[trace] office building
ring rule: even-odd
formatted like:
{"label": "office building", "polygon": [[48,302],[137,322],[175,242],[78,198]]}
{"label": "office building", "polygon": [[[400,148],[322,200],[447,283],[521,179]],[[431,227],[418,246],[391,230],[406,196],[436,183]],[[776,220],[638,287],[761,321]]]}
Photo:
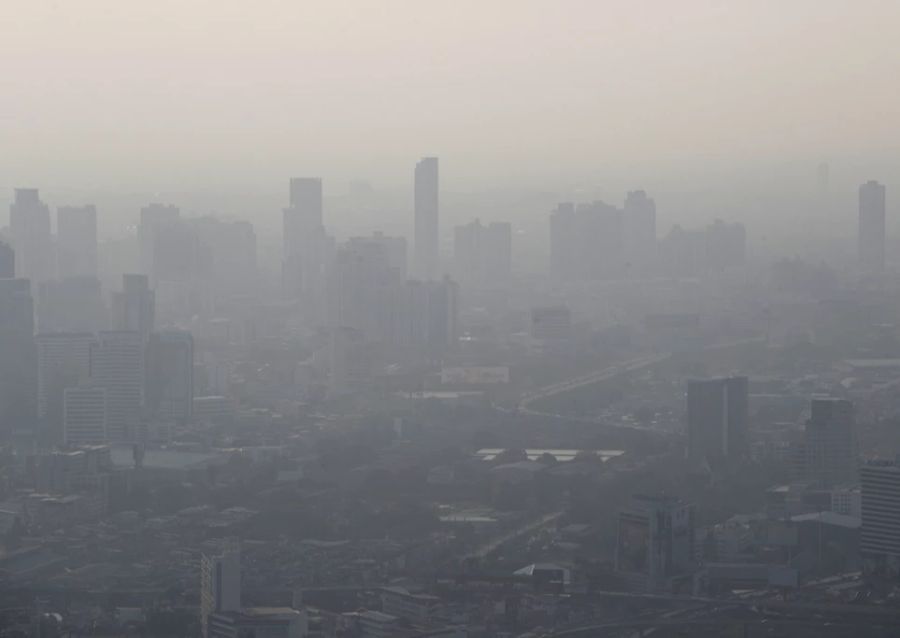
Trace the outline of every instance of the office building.
{"label": "office building", "polygon": [[799,479],[826,487],[837,485],[855,483],[858,479],[857,471],[858,457],[854,411],[853,404],[848,400],[833,398],[814,398],[811,404],[811,415],[805,426],[801,453],[798,457],[801,463]]}
{"label": "office building", "polygon": [[55,274],[50,212],[49,207],[40,200],[38,189],[15,189],[15,197],[10,209],[10,233],[16,258],[16,272],[19,277],[26,278],[37,284],[52,278]]}
{"label": "office building", "polygon": [[512,248],[512,229],[510,223],[496,222],[484,226],[479,219],[462,226],[457,226],[454,230],[454,269],[458,278],[464,289],[486,289],[504,287],[509,283],[511,272]]}
{"label": "office building", "polygon": [[291,178],[289,186],[289,206],[283,210],[283,285],[285,294],[288,299],[301,299],[304,295],[304,290],[311,286],[314,275],[316,256],[316,237],[324,231],[323,216],[323,197],[322,180],[318,178]]}
{"label": "office building", "polygon": [[83,385],[64,389],[63,407],[64,441],[67,446],[74,446],[98,444],[104,444],[108,441],[107,424],[107,392],[106,388],[90,385]]}
{"label": "office building", "polygon": [[201,610],[201,635],[205,638],[211,638],[209,619],[212,614],[241,611],[241,568],[240,547],[237,542],[227,542],[213,551],[202,553],[200,566],[201,576],[200,604]]}
{"label": "office building", "polygon": [[656,212],[655,201],[642,190],[638,190],[627,193],[624,208],[625,254],[627,273],[633,276],[648,275],[656,266],[657,247]]}
{"label": "office building", "polygon": [[704,380],[689,380],[687,388],[687,415],[688,457],[695,461],[711,463],[723,459],[737,459],[746,454],[748,418],[748,380],[745,376]]}
{"label": "office building", "polygon": [[141,208],[138,236],[141,269],[142,273],[148,276],[152,282],[156,283],[156,268],[157,238],[161,230],[169,225],[176,224],[180,219],[180,209],[176,206],[153,203]]}
{"label": "office building", "polygon": [[190,331],[167,330],[151,334],[146,349],[145,400],[146,412],[151,419],[173,421],[181,425],[188,423],[191,419],[193,403],[194,342]]}
{"label": "office building", "polygon": [[103,299],[100,281],[94,276],[81,276],[45,281],[37,286],[37,328],[39,332],[93,332],[108,327],[108,312]]}
{"label": "office building", "polygon": [[94,205],[86,205],[81,207],[69,206],[59,207],[57,211],[57,270],[59,278],[79,277],[96,278],[98,273],[97,213]]}
{"label": "office building", "polygon": [[0,279],[10,279],[15,277],[15,251],[11,245],[4,241],[0,241]]}
{"label": "office building", "polygon": [[54,440],[61,440],[63,431],[63,401],[65,388],[81,386],[90,378],[90,351],[97,338],[91,333],[39,333],[35,338],[37,353],[38,387],[37,410],[38,416],[45,425]]}
{"label": "office building", "polygon": [[869,181],[859,188],[858,198],[859,208],[858,233],[858,254],[860,266],[865,272],[876,273],[883,271],[885,264],[886,212],[886,187],[876,181]]}
{"label": "office building", "polygon": [[238,612],[223,612],[210,614],[208,622],[208,638],[304,638],[308,635],[308,620],[306,612],[287,607],[251,607]]}
{"label": "office building", "polygon": [[860,467],[861,495],[861,511],[862,523],[860,535],[860,548],[864,561],[875,564],[871,566],[879,570],[885,570],[895,575],[900,573],[900,465],[894,461],[871,461]]}
{"label": "office building", "polygon": [[629,509],[620,512],[618,518],[615,564],[616,571],[631,588],[650,592],[671,592],[677,588],[678,581],[688,579],[694,564],[694,526],[692,506],[672,497],[635,495]]}
{"label": "office building", "polygon": [[92,345],[90,355],[90,376],[92,384],[106,389],[107,409],[107,434],[109,442],[131,442],[139,440],[140,436],[142,397],[144,374],[143,342],[139,333],[134,331],[108,331],[99,333],[97,342]]}
{"label": "office building", "polygon": [[427,281],[440,277],[439,209],[439,178],[438,157],[425,157],[416,164],[414,175],[414,277]]}
{"label": "office building", "polygon": [[253,225],[244,221],[225,221],[209,215],[192,221],[192,225],[196,230],[201,246],[208,260],[204,269],[217,301],[238,297],[244,298],[257,296],[259,285],[257,254],[257,238]]}
{"label": "office building", "polygon": [[113,328],[118,331],[132,331],[140,334],[145,343],[153,330],[155,317],[155,293],[150,289],[148,276],[139,274],[124,274],[122,291],[113,293],[112,306],[113,322]]}
{"label": "office building", "polygon": [[431,281],[425,282],[413,280],[406,283],[401,306],[401,320],[400,343],[417,349],[430,358],[436,358],[454,347],[458,339],[458,285],[447,276],[440,281]]}
{"label": "office building", "polygon": [[0,366],[0,438],[6,438],[14,432],[32,432],[37,420],[37,363],[34,342],[34,326],[33,303],[30,288],[30,282],[26,279],[0,279]]}
{"label": "office building", "polygon": [[575,205],[568,202],[560,203],[550,216],[551,262],[551,274],[560,281],[608,279],[622,276],[626,270],[625,254],[624,217],[622,210],[600,201]]}

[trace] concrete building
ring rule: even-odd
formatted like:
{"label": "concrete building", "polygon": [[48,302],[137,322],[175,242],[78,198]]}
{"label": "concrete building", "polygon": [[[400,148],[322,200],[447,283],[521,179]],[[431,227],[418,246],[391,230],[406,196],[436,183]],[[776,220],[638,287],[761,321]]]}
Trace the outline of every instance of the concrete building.
{"label": "concrete building", "polygon": [[37,421],[37,360],[34,339],[34,308],[29,279],[0,279],[0,364],[0,440],[8,438],[13,432],[32,433]]}
{"label": "concrete building", "polygon": [[702,380],[689,380],[687,390],[687,415],[688,457],[698,462],[714,462],[720,459],[735,459],[745,455],[747,446],[748,408],[749,401],[748,380],[745,376]]}
{"label": "concrete building", "polygon": [[180,220],[180,210],[177,206],[152,203],[141,209],[138,232],[141,272],[150,278],[153,283],[157,281],[156,270],[157,239],[162,229],[170,225],[175,224]]}
{"label": "concrete building", "polygon": [[427,157],[421,159],[416,165],[414,173],[414,264],[413,273],[416,278],[428,281],[440,277],[439,209],[439,166],[437,157]]}
{"label": "concrete building", "polygon": [[63,431],[63,393],[66,388],[79,386],[90,378],[90,350],[96,339],[94,333],[48,333],[35,336],[37,351],[38,389],[37,408],[38,416],[48,427],[54,439],[59,440]]}
{"label": "concrete building", "polygon": [[214,551],[202,554],[200,566],[201,589],[200,594],[201,626],[201,634],[203,638],[212,638],[210,619],[211,615],[226,612],[241,612],[241,567],[240,548],[238,542],[227,542]]}
{"label": "concrete building", "polygon": [[873,569],[885,569],[897,576],[900,571],[900,466],[897,462],[881,461],[872,461],[860,467],[862,524],[860,539],[860,549],[864,559]]}
{"label": "concrete building", "polygon": [[37,319],[39,332],[91,332],[107,328],[108,323],[108,315],[103,298],[100,281],[95,276],[77,276],[42,282],[37,289]]}
{"label": "concrete building", "polygon": [[655,201],[642,190],[638,190],[627,193],[624,208],[625,254],[628,273],[634,276],[648,275],[656,266],[657,250],[656,208]]}
{"label": "concrete building", "polygon": [[865,271],[871,273],[877,273],[884,270],[885,262],[886,214],[886,187],[876,181],[869,181],[859,187],[858,255],[861,268]]}
{"label": "concrete building", "polygon": [[303,611],[290,608],[255,607],[246,608],[239,612],[221,612],[210,614],[208,621],[208,638],[304,638],[309,634],[307,614]]}
{"label": "concrete building", "polygon": [[504,288],[509,282],[511,275],[512,251],[512,226],[505,222],[495,222],[484,226],[479,220],[454,228],[454,273],[465,289]]}
{"label": "concrete building", "polygon": [[146,342],[154,328],[155,316],[155,293],[150,289],[148,276],[140,274],[124,274],[122,291],[114,293],[112,301],[113,328],[118,331],[130,331],[137,332],[141,337],[142,343]]}
{"label": "concrete building", "polygon": [[147,415],[152,419],[170,420],[183,425],[191,421],[193,404],[194,341],[190,331],[167,330],[151,334],[146,349],[145,357],[146,367],[144,396]]}
{"label": "concrete building", "polygon": [[833,398],[815,398],[811,404],[811,416],[805,427],[801,453],[799,456],[801,479],[814,484],[827,487],[843,484],[851,484],[857,481],[858,452],[853,404],[848,400]]}
{"label": "concrete building", "polygon": [[633,588],[648,591],[672,591],[677,588],[677,579],[688,577],[694,565],[694,527],[692,506],[670,497],[637,495],[633,497],[631,508],[619,513],[615,562],[616,570]]}
{"label": "concrete building", "polygon": [[88,385],[66,388],[63,395],[64,442],[68,446],[103,444],[108,442],[107,425],[107,390],[103,387]]}
{"label": "concrete building", "polygon": [[0,279],[10,279],[15,277],[15,251],[11,245],[4,241],[0,241]]}
{"label": "concrete building", "polygon": [[109,331],[99,333],[97,342],[92,345],[90,353],[90,376],[93,384],[106,389],[107,409],[107,439],[112,442],[132,442],[140,439],[141,413],[144,371],[143,344],[139,333],[132,331]]}
{"label": "concrete building", "polygon": [[10,208],[10,236],[15,250],[16,264],[16,272],[20,277],[29,279],[36,284],[51,279],[55,275],[50,208],[40,200],[38,189],[18,188],[15,192],[14,200]]}

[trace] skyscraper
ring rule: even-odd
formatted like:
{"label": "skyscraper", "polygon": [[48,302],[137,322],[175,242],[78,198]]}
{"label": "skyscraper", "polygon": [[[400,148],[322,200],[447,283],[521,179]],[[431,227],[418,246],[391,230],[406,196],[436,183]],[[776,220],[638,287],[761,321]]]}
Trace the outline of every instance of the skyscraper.
{"label": "skyscraper", "polygon": [[15,278],[15,251],[11,245],[3,241],[0,241],[0,278],[6,279]]}
{"label": "skyscraper", "polygon": [[801,479],[826,487],[844,483],[855,483],[857,479],[857,445],[853,404],[846,399],[829,398],[814,398],[811,404],[811,416],[805,427],[801,458],[802,464],[802,472]]}
{"label": "skyscraper", "polygon": [[656,220],[656,206],[654,200],[648,196],[644,190],[638,190],[627,193],[624,208],[625,246],[625,256],[629,266],[629,272],[638,275],[646,275],[655,264],[657,249]]}
{"label": "skyscraper", "polygon": [[440,281],[407,281],[401,307],[401,324],[400,343],[418,349],[430,357],[437,358],[456,345],[458,338],[458,285],[447,276]]}
{"label": "skyscraper", "polygon": [[152,203],[141,209],[138,233],[141,272],[151,278],[152,282],[156,283],[156,244],[158,235],[162,229],[169,225],[177,223],[180,219],[180,210],[177,206]]}
{"label": "skyscraper", "polygon": [[53,439],[60,440],[63,430],[63,395],[66,388],[79,386],[88,380],[90,375],[90,351],[97,338],[91,333],[51,333],[37,335],[35,339],[37,350],[38,390],[37,406],[39,418],[45,423]]}
{"label": "skyscraper", "polygon": [[870,273],[875,273],[883,271],[885,263],[886,213],[886,190],[884,186],[876,181],[869,181],[859,188],[858,252],[860,265],[863,270]]}
{"label": "skyscraper", "polygon": [[316,236],[323,231],[323,209],[322,180],[318,178],[291,178],[289,189],[289,206],[283,210],[283,286],[285,294],[289,299],[300,299],[310,279],[315,273],[309,272],[314,266]]}
{"label": "skyscraper", "polygon": [[504,287],[509,281],[511,270],[512,232],[511,224],[504,222],[495,222],[485,226],[478,219],[463,226],[457,226],[454,230],[454,265],[457,276],[465,288],[485,288]]}
{"label": "skyscraper", "polygon": [[15,189],[15,198],[10,210],[10,232],[16,256],[16,271],[20,277],[27,278],[36,284],[52,278],[55,273],[52,241],[50,212],[49,207],[40,200],[38,189]]}
{"label": "skyscraper", "polygon": [[221,612],[236,612],[241,610],[241,568],[240,547],[237,542],[226,542],[218,550],[202,553],[200,566],[201,576],[200,606],[201,610],[201,634],[203,638],[210,638],[208,619],[210,614]]}
{"label": "skyscraper", "polygon": [[624,220],[623,211],[601,201],[576,205],[568,202],[560,203],[550,216],[551,256],[551,270],[554,276],[561,280],[573,280],[609,279],[620,276],[625,272]]}
{"label": "skyscraper", "polygon": [[97,444],[102,444],[108,442],[107,425],[107,390],[102,387],[88,384],[64,389],[63,408],[64,438],[65,444],[71,446]]}
{"label": "skyscraper", "polygon": [[98,273],[97,218],[96,208],[91,204],[80,207],[68,206],[57,208],[57,265],[60,278],[77,277],[85,277],[96,278]]}
{"label": "skyscraper", "polygon": [[122,291],[113,293],[112,305],[113,321],[113,329],[120,331],[133,331],[140,334],[143,342],[147,340],[154,327],[155,311],[155,294],[149,287],[148,276],[139,274],[124,274]]}
{"label": "skyscraper", "polygon": [[95,276],[82,276],[46,281],[37,286],[37,319],[39,332],[93,332],[107,327],[108,314],[103,299],[100,282]]}
{"label": "skyscraper", "polygon": [[744,265],[746,257],[746,230],[742,223],[727,223],[718,219],[706,227],[706,244],[705,267],[709,270],[715,272],[729,268],[736,268]]}
{"label": "skyscraper", "polygon": [[193,360],[194,347],[193,338],[190,332],[175,330],[166,330],[151,334],[146,350],[145,401],[147,413],[151,418],[170,419],[180,424],[184,424],[191,420],[193,397]]}
{"label": "skyscraper", "polygon": [[745,453],[748,419],[748,380],[745,376],[704,380],[688,380],[687,402],[688,454],[689,458],[699,461],[714,461],[718,459],[733,459],[738,458]]}
{"label": "skyscraper", "polygon": [[414,175],[414,276],[425,281],[436,279],[439,275],[440,263],[439,228],[439,180],[438,157],[425,157],[416,164]]}
{"label": "skyscraper", "polygon": [[891,572],[896,574],[900,569],[900,465],[895,461],[871,461],[860,468],[862,525],[860,532],[860,550],[865,560],[874,562],[876,567],[889,567]]}
{"label": "skyscraper", "polygon": [[140,333],[132,331],[109,331],[99,333],[97,342],[91,346],[90,374],[92,383],[97,386],[105,388],[107,397],[107,439],[112,442],[135,441],[140,438],[141,409],[144,373],[143,344]]}
{"label": "skyscraper", "polygon": [[34,312],[29,279],[0,279],[0,366],[0,439],[5,438],[15,432],[32,432],[37,420],[37,365],[34,341]]}

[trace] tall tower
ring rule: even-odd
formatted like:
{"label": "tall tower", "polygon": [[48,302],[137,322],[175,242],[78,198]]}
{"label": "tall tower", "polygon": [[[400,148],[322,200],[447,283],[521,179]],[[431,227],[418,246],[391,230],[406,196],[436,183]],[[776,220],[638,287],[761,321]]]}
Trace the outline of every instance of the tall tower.
{"label": "tall tower", "polygon": [[191,419],[193,396],[193,364],[194,342],[190,331],[166,330],[151,334],[146,351],[145,401],[148,414],[152,417],[170,419],[180,424],[186,423]]}
{"label": "tall tower", "polygon": [[69,206],[57,208],[57,265],[60,278],[81,277],[97,277],[98,248],[97,243],[97,216],[96,209],[92,204],[80,207]]}
{"label": "tall tower", "polygon": [[886,203],[886,192],[884,186],[876,181],[869,181],[859,187],[859,212],[858,245],[859,262],[864,271],[874,273],[883,271],[885,264]]}
{"label": "tall tower", "polygon": [[287,299],[299,299],[308,288],[316,267],[315,260],[316,237],[323,232],[323,207],[322,180],[318,178],[291,178],[289,189],[289,206],[283,212],[283,287]]}
{"label": "tall tower", "polygon": [[858,478],[857,457],[857,446],[853,403],[847,400],[836,398],[814,398],[811,404],[811,416],[805,427],[803,446],[803,478],[818,485],[829,486],[844,483],[856,483]]}
{"label": "tall tower", "polygon": [[10,279],[15,277],[15,252],[13,248],[10,244],[0,240],[0,278],[5,279]]}
{"label": "tall tower", "polygon": [[438,157],[427,157],[420,160],[415,166],[414,186],[414,276],[424,280],[432,280],[438,278],[440,263],[439,234],[439,180]]}
{"label": "tall tower", "polygon": [[647,274],[648,269],[655,263],[657,247],[656,220],[656,206],[654,200],[647,196],[646,192],[642,190],[628,192],[624,206],[625,224],[625,248],[626,258],[630,266],[630,271],[636,274]]}
{"label": "tall tower", "polygon": [[50,214],[49,207],[40,200],[38,189],[15,189],[15,199],[10,208],[10,232],[16,254],[16,272],[22,277],[30,279],[35,285],[52,278],[54,274]]}
{"label": "tall tower", "polygon": [[156,259],[157,237],[163,228],[177,223],[180,219],[180,210],[177,206],[152,203],[141,209],[138,233],[141,273],[149,276],[154,283],[156,283]]}

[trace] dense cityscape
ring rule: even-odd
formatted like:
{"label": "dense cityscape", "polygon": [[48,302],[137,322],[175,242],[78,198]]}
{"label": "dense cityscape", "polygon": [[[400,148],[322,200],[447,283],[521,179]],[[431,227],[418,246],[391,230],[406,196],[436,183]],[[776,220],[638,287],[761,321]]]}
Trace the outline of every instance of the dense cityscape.
{"label": "dense cityscape", "polygon": [[889,0],[760,2],[584,0],[302,0],[82,0],[78,2],[0,1],[0,210],[0,306],[0,638],[894,638],[900,635],[900,237],[897,206],[900,93],[893,85],[900,4]]}

